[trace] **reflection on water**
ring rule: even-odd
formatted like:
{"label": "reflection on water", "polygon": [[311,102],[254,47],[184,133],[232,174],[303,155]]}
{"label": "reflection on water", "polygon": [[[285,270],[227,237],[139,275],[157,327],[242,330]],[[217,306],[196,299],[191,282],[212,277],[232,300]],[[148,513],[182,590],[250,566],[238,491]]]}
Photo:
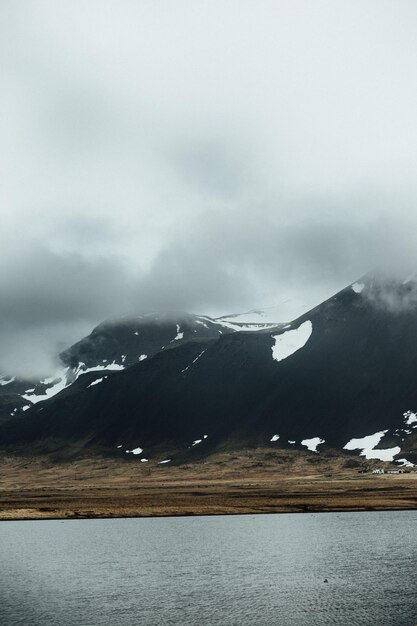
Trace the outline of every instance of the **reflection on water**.
{"label": "reflection on water", "polygon": [[142,519],[12,522],[0,522],[0,624],[6,626],[85,626],[118,625],[279,626],[412,626],[417,623],[417,512],[360,513]]}

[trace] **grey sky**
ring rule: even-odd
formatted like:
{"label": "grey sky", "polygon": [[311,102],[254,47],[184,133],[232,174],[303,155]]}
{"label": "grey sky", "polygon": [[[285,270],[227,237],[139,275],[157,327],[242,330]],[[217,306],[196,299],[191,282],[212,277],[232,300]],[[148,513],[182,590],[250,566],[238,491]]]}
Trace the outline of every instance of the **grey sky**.
{"label": "grey sky", "polygon": [[312,305],[381,262],[414,264],[417,247],[417,125],[415,121],[417,106],[417,4],[407,1],[343,1],[142,0],[0,0],[0,211],[0,370],[14,368],[23,371],[47,369],[56,346],[75,340],[103,318],[127,311],[160,308],[220,314],[274,303],[300,293]]}

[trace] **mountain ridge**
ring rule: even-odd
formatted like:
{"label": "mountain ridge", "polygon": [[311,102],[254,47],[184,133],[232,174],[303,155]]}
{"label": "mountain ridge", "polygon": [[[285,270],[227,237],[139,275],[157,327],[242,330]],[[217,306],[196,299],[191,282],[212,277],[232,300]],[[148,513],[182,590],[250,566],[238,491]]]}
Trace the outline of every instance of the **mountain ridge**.
{"label": "mountain ridge", "polygon": [[[405,414],[417,409],[417,387],[414,374],[417,367],[417,329],[415,307],[401,307],[396,311],[374,302],[382,287],[370,277],[364,277],[290,323],[261,329],[256,332],[222,332],[206,323],[204,338],[191,328],[193,337],[182,337],[145,359],[118,371],[99,371],[82,373],[71,386],[45,402],[28,410],[23,417],[12,419],[0,428],[0,441],[9,444],[36,442],[38,446],[58,447],[81,442],[86,449],[96,447],[118,455],[139,447],[147,457],[165,450],[177,458],[206,453],[224,447],[264,445],[279,448],[307,449],[316,454],[325,449],[334,449],[344,454],[356,454],[346,449],[350,442],[383,433],[368,454],[382,449],[389,460],[403,459],[403,464],[417,462],[415,425],[406,428]],[[415,290],[415,284],[396,282],[395,287],[401,300]]]}

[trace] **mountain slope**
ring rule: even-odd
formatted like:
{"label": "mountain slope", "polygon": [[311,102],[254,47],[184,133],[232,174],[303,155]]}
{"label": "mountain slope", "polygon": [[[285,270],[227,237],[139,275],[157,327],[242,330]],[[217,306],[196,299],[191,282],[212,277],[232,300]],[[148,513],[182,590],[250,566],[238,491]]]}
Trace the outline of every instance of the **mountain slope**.
{"label": "mountain slope", "polygon": [[[161,451],[174,451],[177,456],[207,452],[216,448],[266,444],[278,447],[307,447],[318,452],[326,447],[342,450],[349,441],[381,433],[375,447],[392,450],[387,456],[417,461],[415,423],[408,424],[404,413],[417,409],[417,337],[416,308],[414,304],[415,283],[382,284],[368,279],[348,288],[285,327],[251,332],[220,334],[173,343],[153,356],[122,371],[112,373],[92,386],[91,374],[82,375],[72,386],[39,407],[29,410],[23,418],[13,420],[0,429],[0,437],[5,442],[27,442],[39,440],[50,446],[52,442],[82,442],[83,446],[100,446],[120,452],[140,448],[148,456]],[[397,302],[395,307],[385,304],[389,302]]]}
{"label": "mountain slope", "polygon": [[256,330],[266,325],[248,324],[244,325],[218,321],[205,316],[199,316],[181,312],[161,313],[156,312],[105,321],[94,329],[91,334],[75,344],[57,357],[59,364],[54,375],[42,380],[24,380],[13,377],[0,376],[0,422],[20,414],[34,404],[48,400],[69,386],[81,375],[88,372],[94,372],[97,379],[114,371],[119,371],[148,358],[160,351],[189,340],[211,338],[245,329]]}
{"label": "mountain slope", "polygon": [[180,312],[164,313],[155,312],[141,315],[133,318],[129,317],[106,321],[95,328],[90,335],[74,345],[59,356],[64,365],[76,369],[82,364],[87,368],[101,366],[105,367],[109,364],[115,364],[124,368],[152,356],[158,352],[178,342],[182,342],[194,339],[217,337],[223,333],[228,333],[234,330],[205,317]]}

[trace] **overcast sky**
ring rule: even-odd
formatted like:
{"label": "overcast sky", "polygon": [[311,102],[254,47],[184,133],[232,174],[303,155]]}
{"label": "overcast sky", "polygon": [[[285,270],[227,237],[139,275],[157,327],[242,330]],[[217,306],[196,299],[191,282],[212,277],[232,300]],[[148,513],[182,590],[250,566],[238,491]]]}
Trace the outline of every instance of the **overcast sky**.
{"label": "overcast sky", "polygon": [[0,0],[0,211],[0,369],[47,369],[55,349],[79,338],[104,318],[130,311],[170,309],[219,314],[275,304],[294,295],[314,304],[384,261],[415,263],[417,244],[417,157],[417,4],[411,1],[183,0]]}

